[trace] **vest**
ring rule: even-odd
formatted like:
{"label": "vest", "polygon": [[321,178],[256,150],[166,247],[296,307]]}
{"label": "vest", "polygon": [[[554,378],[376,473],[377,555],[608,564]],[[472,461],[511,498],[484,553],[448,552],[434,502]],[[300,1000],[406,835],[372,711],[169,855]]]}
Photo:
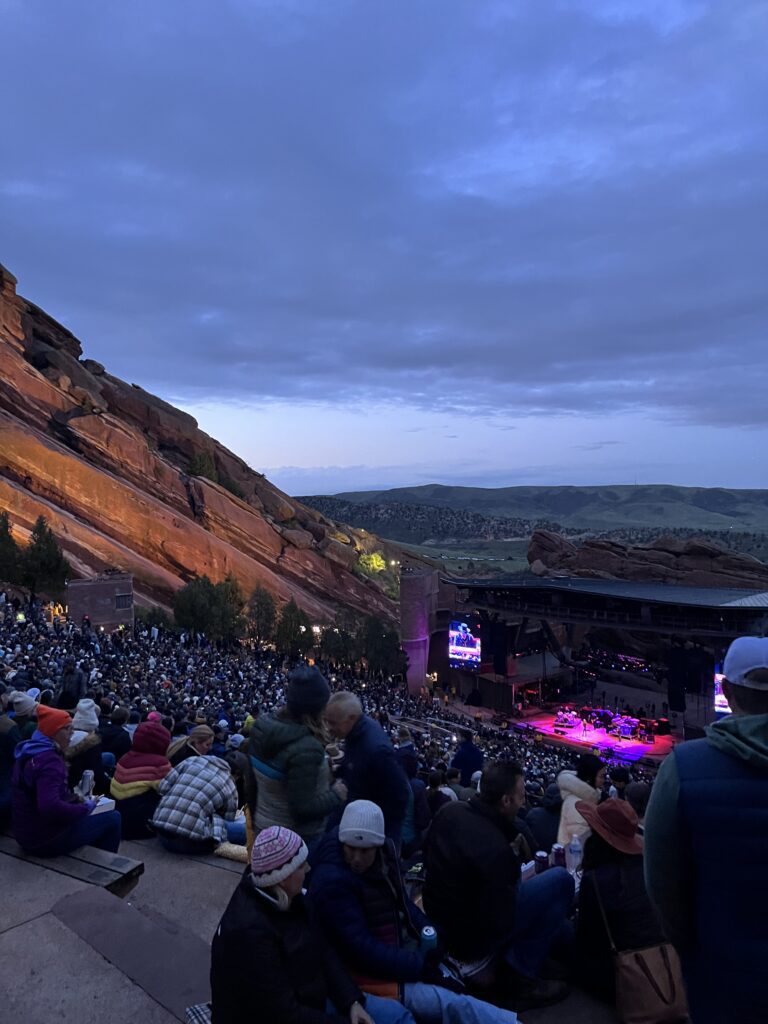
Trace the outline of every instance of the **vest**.
{"label": "vest", "polygon": [[763,1024],[768,1017],[768,771],[764,772],[711,746],[707,739],[686,742],[674,751],[680,786],[678,808],[689,844],[694,906],[690,908],[691,931],[689,948],[681,950],[692,1018],[698,1024]]}

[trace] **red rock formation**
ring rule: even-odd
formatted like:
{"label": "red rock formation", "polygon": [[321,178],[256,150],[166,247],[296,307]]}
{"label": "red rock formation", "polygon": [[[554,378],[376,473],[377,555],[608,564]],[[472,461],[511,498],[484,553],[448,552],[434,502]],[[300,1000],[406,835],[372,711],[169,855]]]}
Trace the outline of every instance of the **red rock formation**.
{"label": "red rock formation", "polygon": [[[83,358],[79,340],[39,309],[16,294],[15,278],[0,266],[0,509],[8,511],[15,533],[24,538],[39,514],[45,515],[76,571],[91,576],[113,565],[133,573],[139,600],[170,606],[174,591],[195,575],[207,574],[216,581],[232,572],[247,594],[256,584],[266,587],[281,603],[293,597],[314,619],[329,620],[341,605],[393,619],[396,608],[375,584],[353,574],[360,555],[378,549],[399,558],[397,549],[370,534],[335,524],[285,495],[199,428],[194,418],[140,388],[110,376],[99,362]],[[187,473],[192,458],[206,453],[211,458],[222,485]]]}
{"label": "red rock formation", "polygon": [[768,566],[751,556],[736,553],[703,539],[680,539],[672,537],[662,537],[647,545],[628,546],[609,540],[589,540],[578,546],[557,533],[538,529],[532,536],[528,551],[528,561],[534,574],[544,577],[568,575],[584,578],[631,580],[646,582],[660,582],[682,585],[747,589],[768,589]]}

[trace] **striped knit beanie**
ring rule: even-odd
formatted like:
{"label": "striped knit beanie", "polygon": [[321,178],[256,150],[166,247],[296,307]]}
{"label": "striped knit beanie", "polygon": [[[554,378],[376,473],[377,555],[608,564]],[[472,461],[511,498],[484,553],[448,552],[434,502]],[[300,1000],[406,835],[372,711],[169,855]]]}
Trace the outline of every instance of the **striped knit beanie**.
{"label": "striped knit beanie", "polygon": [[308,852],[306,845],[297,834],[282,826],[270,826],[259,833],[254,842],[251,859],[252,876],[254,884],[261,888],[277,885],[286,879],[307,860]]}

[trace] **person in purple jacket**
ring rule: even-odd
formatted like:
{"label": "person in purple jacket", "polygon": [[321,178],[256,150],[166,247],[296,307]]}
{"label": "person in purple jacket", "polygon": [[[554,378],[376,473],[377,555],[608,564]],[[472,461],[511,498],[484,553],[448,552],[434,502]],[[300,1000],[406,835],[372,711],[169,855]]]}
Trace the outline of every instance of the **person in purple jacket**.
{"label": "person in purple jacket", "polygon": [[72,719],[66,711],[39,705],[38,727],[30,739],[16,747],[12,784],[12,831],[16,840],[27,853],[42,857],[56,857],[88,844],[112,852],[117,852],[121,836],[120,815],[116,810],[93,815],[97,800],[80,801],[67,787],[68,770],[63,753],[67,748],[73,729]]}

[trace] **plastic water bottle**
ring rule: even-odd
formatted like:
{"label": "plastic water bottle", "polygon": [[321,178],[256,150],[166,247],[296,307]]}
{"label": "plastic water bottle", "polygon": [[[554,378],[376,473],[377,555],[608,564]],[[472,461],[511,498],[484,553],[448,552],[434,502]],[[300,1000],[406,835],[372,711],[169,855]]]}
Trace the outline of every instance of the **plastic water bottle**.
{"label": "plastic water bottle", "polygon": [[574,834],[566,850],[566,868],[572,875],[576,874],[580,867],[582,859],[582,845],[578,836]]}

